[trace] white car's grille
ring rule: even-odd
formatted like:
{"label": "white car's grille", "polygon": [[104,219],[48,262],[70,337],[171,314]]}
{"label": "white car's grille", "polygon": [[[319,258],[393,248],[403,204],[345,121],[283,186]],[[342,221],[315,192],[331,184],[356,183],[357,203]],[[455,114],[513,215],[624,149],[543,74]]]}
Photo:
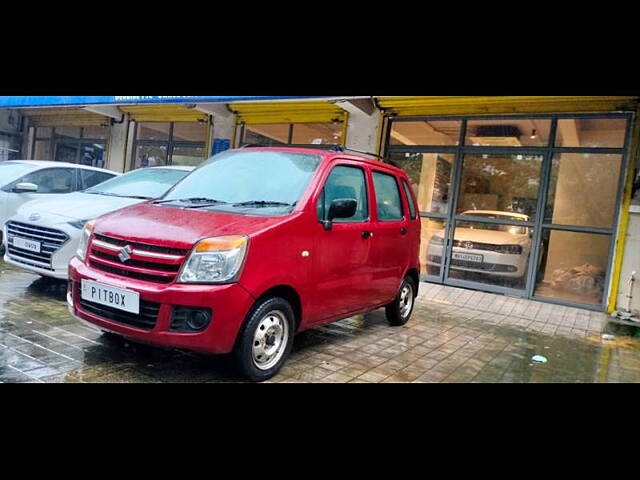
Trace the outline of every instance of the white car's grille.
{"label": "white car's grille", "polygon": [[[54,253],[60,249],[69,239],[68,235],[64,232],[59,230],[32,225],[13,221],[6,223],[7,229],[7,254],[12,260],[41,268],[51,270],[51,259]],[[28,250],[14,246],[13,240],[16,237],[41,243],[40,244],[40,252]]]}

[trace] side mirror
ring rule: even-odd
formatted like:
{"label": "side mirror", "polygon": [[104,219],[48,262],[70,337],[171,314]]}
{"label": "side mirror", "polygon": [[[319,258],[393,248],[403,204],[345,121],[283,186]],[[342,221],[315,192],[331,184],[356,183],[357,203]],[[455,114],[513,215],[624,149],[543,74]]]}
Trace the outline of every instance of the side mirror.
{"label": "side mirror", "polygon": [[357,208],[357,201],[354,199],[334,199],[329,210],[328,219],[323,222],[325,230],[332,230],[333,220],[337,218],[351,218],[356,214]]}
{"label": "side mirror", "polygon": [[24,182],[25,183],[19,183],[15,185],[12,191],[15,193],[30,193],[37,192],[39,187],[36,184]]}

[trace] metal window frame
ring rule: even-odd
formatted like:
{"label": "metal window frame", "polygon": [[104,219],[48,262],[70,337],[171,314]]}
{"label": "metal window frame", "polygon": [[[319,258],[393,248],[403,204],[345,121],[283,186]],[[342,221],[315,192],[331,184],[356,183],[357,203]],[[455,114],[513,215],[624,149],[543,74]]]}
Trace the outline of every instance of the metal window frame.
{"label": "metal window frame", "polygon": [[[136,156],[138,146],[167,146],[167,161],[166,166],[170,166],[173,165],[173,153],[175,146],[182,147],[191,147],[202,148],[205,154],[203,157],[203,162],[210,156],[207,150],[207,145],[208,139],[202,142],[185,141],[181,140],[178,141],[174,140],[174,129],[176,122],[140,122],[136,121],[134,124],[134,128],[130,166],[130,170],[136,169]],[[169,132],[167,140],[142,140],[138,139],[139,127],[141,123],[169,123]],[[186,122],[190,123],[194,122]]]}
{"label": "metal window frame", "polygon": [[[297,125],[302,125],[308,122],[287,123],[282,125],[287,125],[289,126],[287,143],[274,145],[272,147],[283,147],[306,148],[311,148],[326,149],[337,146],[346,146],[346,139],[348,128],[348,118],[343,122],[342,133],[342,137],[340,143],[334,144],[323,144],[319,145],[311,144],[293,144],[294,127]],[[239,148],[247,144],[245,138],[247,123],[240,123],[240,132],[238,146]],[[332,122],[310,122],[313,124],[319,124],[330,123]],[[260,124],[251,124],[248,126],[257,125],[262,125]],[[266,125],[274,125],[272,124],[263,124]]]}
{"label": "metal window frame", "polygon": [[[424,153],[446,153],[454,155],[451,195],[446,214],[436,214],[419,211],[419,217],[442,221],[445,225],[445,241],[439,275],[423,275],[423,280],[454,286],[531,299],[548,303],[597,311],[606,311],[611,291],[612,269],[620,224],[624,187],[630,159],[630,150],[636,118],[635,112],[601,112],[597,113],[517,114],[463,115],[402,117],[386,114],[382,150],[386,156],[393,152]],[[503,220],[456,215],[460,192],[464,159],[468,154],[517,154],[542,156],[542,162],[535,220],[531,222],[512,222]],[[621,168],[614,210],[615,214],[611,228],[605,228],[555,224],[546,222],[544,216],[547,208],[553,158],[558,154],[590,154],[621,155]],[[524,226],[533,228],[532,246],[524,289],[516,289],[477,282],[449,278],[455,228],[458,221],[470,221],[479,223]],[[544,230],[574,232],[609,236],[610,240],[602,302],[598,305],[578,303],[555,298],[543,297],[535,294],[538,271],[536,267],[541,251],[540,244]],[[544,146],[504,147],[489,146],[483,147],[465,145],[468,122],[475,120],[529,119],[547,119],[551,121],[548,144]],[[621,148],[597,147],[556,147],[559,119],[626,119],[624,142]],[[412,122],[425,121],[461,121],[460,135],[456,146],[431,145],[402,146],[390,144],[391,133],[395,122]]]}

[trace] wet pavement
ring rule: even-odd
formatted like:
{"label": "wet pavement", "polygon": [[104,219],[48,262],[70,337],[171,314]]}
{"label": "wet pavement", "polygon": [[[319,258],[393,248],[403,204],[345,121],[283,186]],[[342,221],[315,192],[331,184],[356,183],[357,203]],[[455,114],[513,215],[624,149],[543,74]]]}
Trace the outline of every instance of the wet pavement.
{"label": "wet pavement", "polygon": [[[413,317],[405,327],[389,327],[381,310],[302,333],[296,337],[292,354],[282,372],[270,382],[370,383],[447,382],[640,382],[640,328],[613,325],[604,314],[438,285],[422,284]],[[116,336],[101,334],[77,322],[66,312],[66,283],[50,280],[6,266],[0,259],[0,382],[236,382],[241,380],[234,374],[227,356],[206,356],[136,344]],[[544,363],[535,363],[532,358],[539,355]]]}

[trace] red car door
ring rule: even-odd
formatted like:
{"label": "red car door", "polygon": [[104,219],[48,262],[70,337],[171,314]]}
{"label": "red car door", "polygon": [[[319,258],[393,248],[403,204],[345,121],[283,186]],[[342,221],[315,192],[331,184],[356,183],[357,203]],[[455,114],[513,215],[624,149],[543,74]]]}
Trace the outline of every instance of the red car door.
{"label": "red car door", "polygon": [[372,262],[374,266],[372,282],[374,286],[378,304],[391,301],[397,293],[405,272],[408,266],[412,243],[411,235],[409,235],[409,217],[402,199],[401,188],[396,175],[372,168],[371,173],[373,190],[375,195],[374,209],[375,215],[373,226],[373,257]]}
{"label": "red car door", "polygon": [[[372,258],[372,239],[370,233],[372,228],[369,190],[366,169],[362,164],[345,160],[331,167],[322,188],[316,195],[316,205],[318,220],[315,229],[314,240],[313,265],[315,290],[312,309],[313,315],[311,322],[315,323],[364,310],[374,303],[371,262]],[[326,219],[332,201],[338,199],[354,199],[358,202],[356,213],[352,218],[334,220],[331,230],[327,230],[320,221]]]}

